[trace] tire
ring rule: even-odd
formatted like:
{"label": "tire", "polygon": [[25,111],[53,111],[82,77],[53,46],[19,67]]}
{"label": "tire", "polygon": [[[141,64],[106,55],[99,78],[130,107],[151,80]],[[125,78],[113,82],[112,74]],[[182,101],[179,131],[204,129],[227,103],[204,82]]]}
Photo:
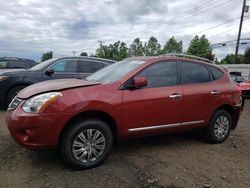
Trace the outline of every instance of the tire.
{"label": "tire", "polygon": [[17,95],[17,93],[26,87],[28,86],[22,85],[20,86],[16,86],[12,88],[9,92],[7,96],[6,105],[7,106],[11,103],[12,99]]}
{"label": "tire", "polygon": [[210,122],[209,126],[205,129],[205,137],[209,142],[214,144],[221,143],[226,140],[229,135],[232,128],[232,118],[230,114],[227,111],[223,110],[217,110],[214,114],[210,121]]}
{"label": "tire", "polygon": [[[81,170],[93,168],[99,165],[106,159],[112,148],[113,144],[113,135],[111,130],[109,126],[104,122],[97,119],[84,119],[86,120],[81,120],[71,125],[71,127],[65,131],[63,135],[61,140],[60,151],[63,162],[71,168],[77,170]],[[94,152],[97,157],[93,156]],[[94,139],[97,134],[99,135]],[[93,158],[90,158],[91,154]],[[92,134],[92,136],[88,135]]]}

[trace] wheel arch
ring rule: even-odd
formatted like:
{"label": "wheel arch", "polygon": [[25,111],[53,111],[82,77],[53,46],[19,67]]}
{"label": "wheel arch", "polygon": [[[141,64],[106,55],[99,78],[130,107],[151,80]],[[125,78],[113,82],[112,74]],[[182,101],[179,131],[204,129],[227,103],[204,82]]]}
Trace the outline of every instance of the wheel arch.
{"label": "wheel arch", "polygon": [[117,125],[113,117],[107,113],[102,111],[96,110],[90,110],[92,111],[88,111],[82,112],[78,114],[73,117],[68,121],[66,123],[61,131],[59,135],[58,144],[58,146],[60,146],[62,141],[63,136],[69,127],[73,126],[71,125],[73,124],[82,119],[82,120],[87,119],[93,118],[94,119],[98,119],[105,122],[110,128],[112,132],[115,143],[118,141],[118,132]]}
{"label": "wheel arch", "polygon": [[224,110],[228,112],[231,116],[232,120],[232,130],[234,130],[237,126],[238,121],[239,117],[239,113],[236,113],[237,110],[235,108],[228,104],[224,104],[220,106],[214,111],[214,112],[210,119],[211,121],[211,119],[215,113],[216,112],[219,110]]}
{"label": "wheel arch", "polygon": [[7,101],[8,99],[8,97],[10,93],[10,91],[16,87],[22,86],[27,87],[33,83],[18,83],[14,85],[9,88],[8,89],[5,94],[4,99],[4,101]]}
{"label": "wheel arch", "polygon": [[33,83],[17,83],[8,88],[7,92],[6,92],[4,97],[5,101],[6,101],[11,90],[16,87],[23,86],[27,87]]}

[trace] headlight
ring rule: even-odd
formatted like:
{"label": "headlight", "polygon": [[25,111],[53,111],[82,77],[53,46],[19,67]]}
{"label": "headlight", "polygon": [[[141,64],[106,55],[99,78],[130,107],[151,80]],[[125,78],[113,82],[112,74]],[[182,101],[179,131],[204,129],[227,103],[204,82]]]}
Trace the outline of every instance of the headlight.
{"label": "headlight", "polygon": [[62,96],[62,93],[58,92],[50,92],[52,93],[47,93],[35,96],[28,100],[23,104],[22,109],[26,112],[38,113],[43,111],[45,108],[59,97]]}
{"label": "headlight", "polygon": [[0,81],[1,81],[5,80],[9,78],[9,76],[0,76]]}

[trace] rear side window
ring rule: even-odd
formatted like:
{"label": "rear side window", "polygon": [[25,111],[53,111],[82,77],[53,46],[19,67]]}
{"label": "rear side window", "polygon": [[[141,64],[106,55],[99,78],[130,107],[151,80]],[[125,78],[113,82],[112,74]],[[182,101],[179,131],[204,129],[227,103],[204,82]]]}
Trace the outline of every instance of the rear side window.
{"label": "rear side window", "polygon": [[79,62],[78,60],[78,69],[77,71],[81,73],[93,73],[100,69],[104,67],[104,64],[99,62],[89,61],[80,60]]}
{"label": "rear side window", "polygon": [[160,62],[156,63],[147,67],[136,76],[142,76],[147,78],[148,82],[147,88],[159,87],[172,86],[177,85],[177,67],[176,62]]}
{"label": "rear side window", "polygon": [[216,67],[208,66],[213,75],[214,79],[216,80],[222,77],[223,76],[223,72],[217,68]]}
{"label": "rear side window", "polygon": [[8,68],[26,68],[26,63],[19,61],[8,61],[7,69]]}
{"label": "rear side window", "polygon": [[64,73],[62,72],[71,73],[75,73],[76,71],[77,62],[74,60],[63,60],[50,67],[56,72],[60,72]]}
{"label": "rear side window", "polygon": [[204,65],[196,63],[187,62],[183,62],[182,65],[182,83],[185,84],[191,84],[207,82],[211,80],[210,77],[210,75],[207,69]]}
{"label": "rear side window", "polygon": [[7,66],[7,61],[0,61],[0,69],[5,69]]}

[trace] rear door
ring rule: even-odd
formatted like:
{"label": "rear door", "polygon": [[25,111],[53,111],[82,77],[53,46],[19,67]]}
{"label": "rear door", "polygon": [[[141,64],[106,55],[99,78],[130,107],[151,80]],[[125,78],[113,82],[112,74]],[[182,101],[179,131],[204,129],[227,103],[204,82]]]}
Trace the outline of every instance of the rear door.
{"label": "rear door", "polygon": [[150,133],[153,131],[161,132],[168,128],[177,127],[181,125],[182,101],[182,88],[178,83],[178,79],[177,62],[173,61],[160,61],[162,62],[157,62],[147,67],[135,76],[146,77],[148,81],[148,85],[140,89],[132,90],[124,90],[123,97],[123,108],[122,106],[123,113],[122,118],[125,131],[131,133],[140,133],[146,131]]}
{"label": "rear door", "polygon": [[183,88],[183,115],[182,119],[183,125],[202,125],[207,124],[211,115],[216,108],[217,107],[216,100],[220,95],[220,91],[216,89],[216,85],[213,81],[212,75],[205,65],[205,64],[187,61],[181,63],[181,76]]}

